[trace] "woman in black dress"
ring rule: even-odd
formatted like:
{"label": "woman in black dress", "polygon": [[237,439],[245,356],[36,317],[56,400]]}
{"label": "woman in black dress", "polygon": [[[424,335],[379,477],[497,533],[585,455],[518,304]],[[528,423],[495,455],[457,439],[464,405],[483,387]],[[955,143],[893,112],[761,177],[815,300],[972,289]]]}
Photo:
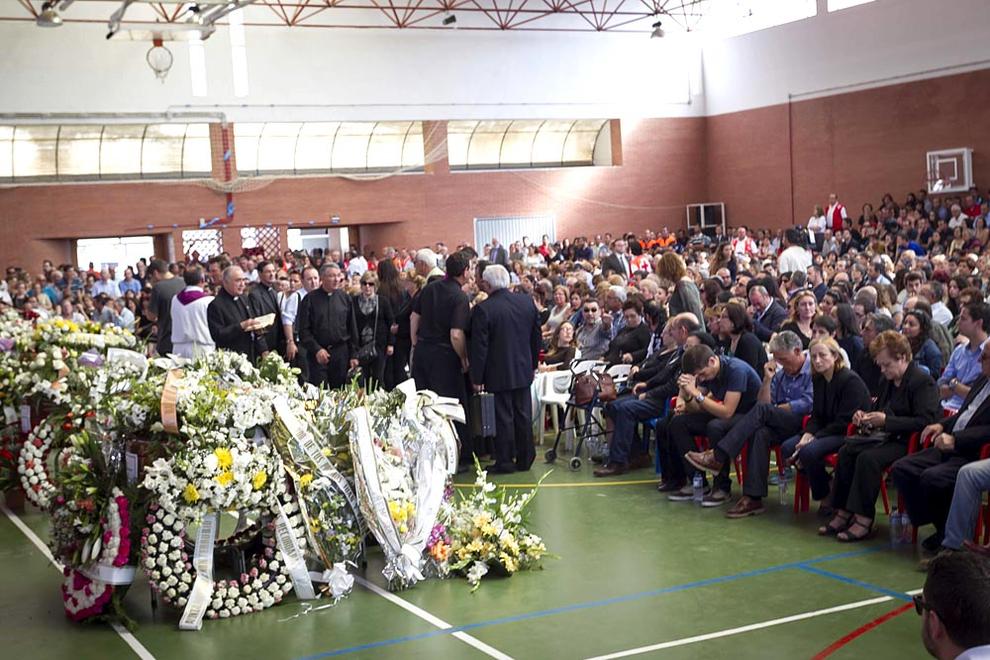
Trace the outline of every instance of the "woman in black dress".
{"label": "woman in black dress", "polygon": [[378,295],[388,301],[394,315],[394,319],[389,330],[393,340],[393,353],[387,356],[383,381],[385,389],[389,391],[408,378],[407,369],[411,347],[410,330],[410,318],[412,297],[403,285],[399,272],[391,260],[385,259],[378,263]]}

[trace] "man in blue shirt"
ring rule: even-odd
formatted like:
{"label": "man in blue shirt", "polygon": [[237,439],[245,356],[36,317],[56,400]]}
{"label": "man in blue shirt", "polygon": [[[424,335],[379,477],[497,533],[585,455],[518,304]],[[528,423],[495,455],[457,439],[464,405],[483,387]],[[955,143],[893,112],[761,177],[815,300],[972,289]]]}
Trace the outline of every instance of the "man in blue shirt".
{"label": "man in blue shirt", "polygon": [[[671,444],[675,447],[675,456],[684,456],[694,448],[694,435],[706,435],[712,446],[716,446],[729,430],[756,404],[761,385],[760,377],[750,365],[740,359],[715,355],[709,347],[702,345],[687,349],[682,359],[682,374],[678,379],[679,392],[674,415],[669,424],[668,431]],[[715,480],[713,489],[704,499],[703,506],[718,506],[728,500],[731,484],[727,476],[720,474]],[[681,490],[671,493],[667,498],[673,501],[684,501],[692,499],[693,493],[691,477],[697,471],[684,459],[688,482]]]}
{"label": "man in blue shirt", "polygon": [[134,278],[134,274],[131,267],[126,267],[124,275],[124,279],[117,284],[121,295],[125,295],[129,291],[136,295],[140,293],[141,289],[141,284],[138,280]]}
{"label": "man in blue shirt", "polygon": [[953,350],[947,366],[938,380],[942,408],[955,412],[960,408],[972,384],[981,374],[980,354],[990,334],[990,305],[980,302],[972,302],[961,309],[958,321],[958,333],[968,339],[968,344],[960,345]]}
{"label": "man in blue shirt", "polygon": [[810,412],[813,404],[813,392],[810,361],[803,351],[801,339],[792,331],[783,331],[774,336],[770,343],[770,350],[774,359],[766,364],[757,403],[713,448],[703,452],[688,452],[684,458],[697,469],[716,473],[722,479],[728,480],[729,465],[748,443],[749,449],[742,498],[725,514],[729,518],[741,518],[764,513],[762,500],[768,493],[769,448],[800,432],[804,416]]}

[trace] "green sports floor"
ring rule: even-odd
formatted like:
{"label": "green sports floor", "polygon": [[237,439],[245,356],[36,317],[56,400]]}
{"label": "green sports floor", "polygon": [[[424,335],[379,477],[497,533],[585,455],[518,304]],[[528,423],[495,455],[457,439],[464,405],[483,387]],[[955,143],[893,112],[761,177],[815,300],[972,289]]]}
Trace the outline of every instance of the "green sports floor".
{"label": "green sports floor", "polygon": [[[432,580],[394,595],[382,590],[381,555],[371,552],[365,581],[359,581],[350,597],[332,608],[319,601],[304,604],[293,599],[264,612],[222,621],[205,621],[201,632],[179,632],[177,612],[161,607],[153,617],[143,577],[129,592],[125,604],[140,625],[133,636],[104,625],[73,625],[62,616],[59,573],[25,531],[47,538],[46,520],[39,512],[0,516],[0,620],[4,631],[1,658],[69,658],[76,660],[137,657],[166,659],[229,658],[295,660],[336,657],[371,658],[587,658],[598,657],[687,658],[927,658],[920,640],[920,623],[906,594],[923,586],[915,547],[889,547],[885,515],[879,535],[866,543],[844,544],[814,534],[819,521],[813,512],[795,516],[772,489],[766,515],[737,521],[725,520],[723,508],[703,509],[690,503],[672,503],[657,493],[651,469],[634,472],[614,481],[593,480],[588,463],[575,473],[558,463],[532,505],[531,527],[558,557],[546,560],[544,570],[485,580],[474,595],[464,579]],[[531,473],[494,478],[501,484],[533,483],[548,467],[538,462]]]}

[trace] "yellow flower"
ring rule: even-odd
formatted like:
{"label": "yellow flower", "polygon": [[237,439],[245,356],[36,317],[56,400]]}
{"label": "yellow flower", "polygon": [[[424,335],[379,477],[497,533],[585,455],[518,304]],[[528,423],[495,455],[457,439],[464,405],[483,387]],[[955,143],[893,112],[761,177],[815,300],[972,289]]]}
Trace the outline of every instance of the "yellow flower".
{"label": "yellow flower", "polygon": [[300,484],[301,488],[306,488],[310,485],[313,480],[313,475],[308,473],[300,477]]}
{"label": "yellow flower", "polygon": [[252,485],[255,490],[260,490],[266,483],[268,478],[266,471],[260,471],[255,474],[252,480]]}
{"label": "yellow flower", "polygon": [[332,449],[328,448],[329,447],[324,447],[320,452],[324,455],[323,456],[328,458],[332,457],[333,453]]}
{"label": "yellow flower", "polygon": [[197,489],[192,483],[188,483],[185,488],[183,492],[183,497],[187,503],[191,504],[199,500],[200,497]]}
{"label": "yellow flower", "polygon": [[221,470],[225,470],[231,467],[233,462],[233,458],[229,449],[223,448],[217,448],[214,453],[218,460],[218,465]]}
{"label": "yellow flower", "polygon": [[232,472],[224,469],[215,479],[220,485],[225,487],[230,485],[233,481],[234,478]]}
{"label": "yellow flower", "polygon": [[319,520],[315,519],[310,519],[310,529],[312,533],[316,534],[320,532],[322,528]]}
{"label": "yellow flower", "polygon": [[482,526],[481,529],[482,534],[486,535],[495,536],[497,532],[495,527],[489,523]]}

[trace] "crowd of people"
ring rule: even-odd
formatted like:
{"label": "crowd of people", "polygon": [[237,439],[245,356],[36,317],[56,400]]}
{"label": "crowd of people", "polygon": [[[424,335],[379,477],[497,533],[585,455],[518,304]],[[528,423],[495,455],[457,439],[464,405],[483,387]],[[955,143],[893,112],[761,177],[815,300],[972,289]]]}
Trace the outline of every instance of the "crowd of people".
{"label": "crowd of people", "polygon": [[[496,437],[487,443],[459,425],[463,463],[488,453],[496,473],[529,470],[534,460],[534,404],[540,404],[534,374],[565,371],[581,360],[630,366],[628,381],[604,408],[608,445],[594,476],[606,478],[654,465],[642,431],[644,421],[655,427],[661,492],[672,501],[692,501],[700,477],[703,507],[727,506],[727,518],[744,518],[765,512],[771,449],[778,446],[787,465],[805,475],[825,521],[818,532],[847,543],[867,538],[877,530],[875,508],[883,479],[892,474],[913,525],[933,524],[936,531],[922,543],[929,550],[959,551],[972,538],[982,492],[990,488],[990,460],[979,460],[983,444],[990,439],[990,307],[987,302],[990,253],[987,200],[975,189],[961,198],[910,193],[902,204],[889,195],[854,218],[833,194],[804,225],[776,231],[737,227],[730,235],[683,230],[531,241],[404,249],[385,247],[380,260],[372,250],[287,251],[270,259],[222,254],[203,260],[195,253],[176,263],[143,259],[132,267],[80,270],[46,261],[37,276],[11,266],[0,289],[0,304],[32,315],[110,323],[133,330],[157,352],[192,357],[221,347],[258,358],[274,350],[299,369],[303,381],[338,388],[357,378],[362,386],[391,388],[411,376],[420,387],[467,402],[474,391],[494,394]],[[744,455],[742,496],[733,502],[729,469]]]}

